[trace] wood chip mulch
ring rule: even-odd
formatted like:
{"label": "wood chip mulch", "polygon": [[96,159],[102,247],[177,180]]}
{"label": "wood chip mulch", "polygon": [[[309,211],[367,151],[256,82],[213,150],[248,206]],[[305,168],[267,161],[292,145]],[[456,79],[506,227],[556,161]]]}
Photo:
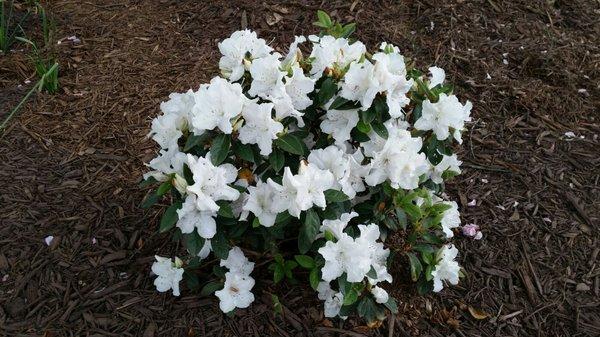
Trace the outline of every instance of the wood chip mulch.
{"label": "wood chip mulch", "polygon": [[[75,35],[82,43],[64,42],[57,46],[62,90],[56,95],[40,94],[27,104],[0,139],[0,336],[520,336],[600,336],[600,139],[600,2],[587,0],[311,1],[135,1],[56,1],[47,4],[57,23],[57,39]],[[157,147],[146,138],[151,121],[170,92],[195,88],[218,73],[219,54],[215,44],[244,25],[253,29],[277,47],[284,48],[297,35],[317,32],[310,24],[321,7],[337,18],[358,23],[358,37],[374,49],[379,41],[393,42],[422,69],[434,64],[444,68],[459,97],[474,102],[473,117],[462,148],[463,174],[448,185],[448,193],[459,200],[464,222],[480,225],[485,238],[475,241],[456,235],[467,277],[459,285],[422,298],[409,286],[398,286],[394,291],[401,300],[399,316],[387,318],[379,329],[369,330],[353,318],[345,322],[323,320],[321,304],[306,286],[272,285],[266,272],[259,278],[255,305],[230,318],[221,314],[214,298],[202,298],[184,288],[181,298],[155,292],[149,270],[155,252],[168,257],[182,250],[156,230],[162,209],[142,210],[138,207],[146,192],[137,186],[146,162],[154,156]],[[20,100],[35,78],[20,44],[17,51],[0,57],[0,118]],[[283,305],[283,316],[273,314],[270,293],[277,293]],[[52,234],[54,239],[49,247],[43,240]]]}

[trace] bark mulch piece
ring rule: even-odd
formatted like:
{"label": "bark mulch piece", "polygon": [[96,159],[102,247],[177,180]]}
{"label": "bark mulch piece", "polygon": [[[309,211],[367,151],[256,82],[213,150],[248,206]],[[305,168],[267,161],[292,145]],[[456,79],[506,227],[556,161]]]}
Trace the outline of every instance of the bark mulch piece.
{"label": "bark mulch piece", "polygon": [[[0,141],[0,334],[8,336],[412,336],[600,336],[599,210],[600,182],[600,86],[600,3],[593,1],[492,0],[412,1],[307,1],[294,4],[282,1],[57,1],[51,1],[49,10],[57,21],[58,38],[76,35],[82,42],[58,45],[62,90],[56,95],[38,94],[13,121]],[[157,147],[146,138],[151,121],[170,92],[195,88],[218,73],[218,42],[243,25],[258,31],[259,35],[283,49],[296,35],[314,33],[315,10],[327,9],[334,17],[357,22],[359,36],[372,50],[382,39],[395,44],[420,67],[443,66],[461,98],[474,102],[473,121],[463,139],[463,174],[448,185],[448,193],[460,201],[464,222],[481,225],[485,238],[479,242],[457,237],[461,262],[469,275],[457,286],[420,298],[409,284],[395,283],[401,314],[387,319],[379,329],[369,330],[354,319],[343,322],[323,320],[320,302],[308,287],[276,286],[259,279],[255,305],[230,318],[221,314],[215,298],[202,298],[184,290],[181,298],[155,292],[149,270],[155,252],[171,257],[180,248],[156,232],[161,209],[143,211],[138,207],[146,192],[136,187],[147,161],[153,157]],[[17,86],[33,75],[22,52],[0,56],[0,104],[3,116],[26,90]],[[284,315],[274,316],[269,293],[279,294]],[[43,241],[48,235],[55,236],[49,247]],[[576,138],[564,136],[570,130]]]}

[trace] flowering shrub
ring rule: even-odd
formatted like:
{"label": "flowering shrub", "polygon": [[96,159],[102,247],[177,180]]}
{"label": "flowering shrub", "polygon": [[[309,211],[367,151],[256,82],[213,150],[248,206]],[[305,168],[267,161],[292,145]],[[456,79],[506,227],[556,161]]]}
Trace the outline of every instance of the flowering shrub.
{"label": "flowering shrub", "polygon": [[[452,144],[460,144],[465,122],[470,120],[471,103],[462,104],[452,93],[452,85],[446,84],[444,70],[432,66],[426,74],[407,64],[398,47],[385,43],[372,55],[361,41],[350,39],[355,26],[337,24],[320,11],[318,24],[323,30],[319,36],[296,37],[284,57],[250,30],[237,31],[219,44],[221,77],[216,77],[196,91],[170,94],[170,100],[161,104],[162,115],[153,120],[150,135],[160,146],[160,153],[148,165],[152,170],[145,174],[145,184],[157,183],[158,187],[142,205],[148,207],[163,197],[171,202],[160,221],[160,232],[172,232],[174,240],[181,241],[191,257],[183,260],[158,257],[152,268],[157,289],[179,295],[179,282],[184,278],[191,290],[200,288],[203,295],[216,293],[223,313],[248,306],[254,301],[252,272],[254,267],[243,252],[269,259],[274,282],[307,280],[324,303],[325,316],[343,318],[355,312],[369,322],[381,320],[387,310],[396,311],[396,302],[387,292],[393,280],[388,268],[393,259],[406,264],[419,291],[439,291],[447,284],[457,284],[461,271],[455,259],[459,251],[449,243],[461,221],[456,202],[446,200],[443,191],[444,181],[459,173],[460,162],[452,151]],[[219,261],[210,274],[194,272],[211,252]],[[394,246],[387,247],[385,241],[397,232]],[[300,44],[312,46],[310,53],[302,53]]]}

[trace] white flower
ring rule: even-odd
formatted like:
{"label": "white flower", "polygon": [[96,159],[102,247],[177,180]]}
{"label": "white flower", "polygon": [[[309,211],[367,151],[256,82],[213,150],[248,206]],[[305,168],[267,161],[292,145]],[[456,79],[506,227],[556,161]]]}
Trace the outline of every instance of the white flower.
{"label": "white flower", "polygon": [[227,313],[237,308],[247,308],[254,300],[254,296],[251,291],[256,281],[250,276],[232,272],[227,272],[225,275],[225,281],[223,289],[215,292],[215,294],[220,300],[219,306],[222,312]]}
{"label": "white flower", "polygon": [[275,200],[277,194],[275,189],[270,185],[261,181],[257,181],[256,187],[248,186],[249,196],[243,207],[243,210],[252,212],[259,220],[261,225],[266,227],[270,227],[274,225],[277,214],[284,211],[287,208],[276,208],[277,204]]}
{"label": "white flower", "polygon": [[431,165],[430,177],[433,182],[440,185],[443,181],[442,174],[447,170],[455,172],[459,175],[461,173],[460,166],[462,163],[462,161],[459,161],[456,154],[450,156],[444,155],[441,161],[436,166]]}
{"label": "white flower", "polygon": [[362,235],[357,240],[342,232],[337,242],[327,241],[324,247],[318,250],[325,260],[325,264],[321,270],[323,280],[329,282],[340,277],[343,273],[347,273],[347,280],[350,282],[359,282],[363,280],[372,267],[381,267],[382,259],[386,259],[389,254],[389,250],[385,250],[382,243],[376,241],[379,237],[378,225],[372,224],[368,226],[358,225]]}
{"label": "white flower", "polygon": [[277,86],[266,99],[271,101],[274,105],[275,113],[276,120],[280,121],[287,117],[292,117],[296,119],[298,126],[302,127],[305,125],[302,117],[304,114],[297,110],[294,106],[292,99],[286,91],[284,86]]}
{"label": "white flower", "polygon": [[298,47],[298,45],[306,41],[306,36],[295,36],[294,41],[289,45],[288,53],[285,58],[282,62],[282,69],[288,69],[298,65],[298,61],[301,57],[301,53]]}
{"label": "white flower", "polygon": [[453,245],[449,244],[444,246],[438,251],[437,256],[438,261],[434,269],[431,274],[433,278],[434,286],[433,292],[440,292],[443,288],[443,281],[448,281],[450,284],[455,285],[459,283],[459,277],[460,267],[454,259],[458,256],[458,250]]}
{"label": "white flower", "polygon": [[330,286],[328,282],[320,282],[317,287],[318,295],[318,299],[325,301],[324,306],[324,317],[334,317],[338,315],[341,308],[343,304],[344,297],[342,293],[333,291]]}
{"label": "white flower", "polygon": [[422,116],[416,121],[414,126],[416,129],[425,131],[429,130],[433,130],[438,140],[444,140],[448,138],[453,128],[453,137],[460,143],[462,143],[461,132],[464,127],[464,123],[471,120],[470,116],[470,112],[472,108],[472,103],[468,101],[464,106],[460,103],[455,95],[448,96],[443,93],[439,95],[439,101],[433,104],[430,100],[423,101],[422,112]]}
{"label": "white flower", "polygon": [[175,174],[182,176],[183,174],[183,165],[187,160],[186,154],[180,151],[178,147],[169,147],[169,150],[160,150],[159,155],[150,161],[147,166],[149,166],[153,170],[144,174],[144,178],[153,177],[159,181],[165,181],[168,179],[168,175]]}
{"label": "white flower", "polygon": [[373,285],[383,281],[392,282],[392,277],[387,270],[387,259],[390,253],[389,249],[385,249],[383,243],[377,241],[380,237],[379,227],[373,223],[367,226],[363,225],[358,225],[361,235],[356,240],[357,244],[361,245],[361,249],[368,251],[371,266],[373,267],[378,277],[374,279],[368,277],[369,281]]}
{"label": "white flower", "polygon": [[[231,36],[218,44],[218,48],[223,56],[221,58],[219,62],[219,66],[224,77],[228,78],[233,82],[239,80],[243,75],[245,70],[244,63],[249,62],[254,59],[267,56],[273,49],[266,44],[264,39],[258,39],[256,33],[249,30],[235,31]],[[245,59],[247,55],[250,59]]]}
{"label": "white flower", "polygon": [[201,260],[205,259],[209,255],[212,250],[211,240],[205,240],[203,247],[201,249],[197,255],[200,259]]}
{"label": "white flower", "polygon": [[442,218],[441,223],[442,229],[446,237],[447,238],[451,238],[455,235],[451,229],[459,227],[461,223],[460,216],[457,203],[454,201],[444,201],[443,203],[451,206],[451,208],[445,211]]}
{"label": "white flower", "polygon": [[361,152],[357,151],[352,155],[346,153],[338,147],[331,145],[326,148],[313,150],[307,158],[310,163],[315,165],[321,169],[330,171],[333,175],[336,181],[332,188],[343,191],[351,200],[355,197],[357,192],[361,192],[365,190],[363,178],[368,172],[369,168],[360,164],[363,158]]}
{"label": "white flower", "polygon": [[374,65],[367,60],[362,63],[353,62],[350,66],[344,77],[344,81],[341,86],[340,96],[349,100],[360,102],[363,110],[367,110],[371,105],[375,97],[379,90],[379,86],[374,76]]}
{"label": "white flower", "polygon": [[377,80],[379,86],[378,91],[386,93],[386,102],[389,109],[389,113],[392,118],[398,118],[403,117],[403,107],[410,103],[410,99],[406,95],[413,85],[415,81],[406,79],[407,75],[404,57],[397,52],[392,53],[377,53],[372,57],[375,62],[374,75]]}
{"label": "white flower", "polygon": [[154,282],[154,284],[159,292],[165,292],[172,289],[174,296],[180,296],[179,283],[183,277],[184,270],[181,266],[182,262],[178,258],[174,258],[176,263],[172,263],[170,258],[155,256],[156,262],[153,263],[151,270],[157,277]]}
{"label": "white flower", "polygon": [[347,213],[341,214],[340,219],[330,220],[323,220],[320,230],[321,233],[325,233],[327,231],[331,232],[335,238],[339,239],[343,236],[343,232],[346,227],[352,218],[359,216],[356,212]]}
{"label": "white flower", "polygon": [[173,93],[169,95],[170,100],[161,103],[160,105],[163,115],[156,117],[152,122],[152,127],[149,135],[159,144],[162,149],[178,148],[177,141],[183,134],[183,130],[187,130],[193,107],[195,103],[193,90],[183,93]]}
{"label": "white flower", "polygon": [[254,263],[249,261],[244,255],[242,250],[238,247],[234,247],[229,251],[227,259],[220,261],[220,266],[228,268],[230,272],[237,274],[244,275],[250,275],[254,267]]}
{"label": "white flower", "polygon": [[176,224],[183,234],[191,233],[196,229],[198,233],[202,238],[209,239],[213,237],[216,233],[216,222],[214,218],[217,216],[217,212],[208,210],[199,210],[197,207],[197,197],[193,194],[188,194],[181,208],[177,210],[178,220]]}
{"label": "white flower", "polygon": [[441,68],[434,66],[429,68],[428,69],[431,74],[431,75],[428,87],[431,89],[432,88],[439,84],[443,84],[443,83],[445,79],[445,71]]}
{"label": "white flower", "polygon": [[374,297],[376,302],[380,304],[383,304],[388,302],[389,298],[387,291],[380,287],[376,286],[375,286],[371,288],[371,292]]}
{"label": "white flower", "polygon": [[274,139],[277,139],[277,134],[283,131],[283,125],[271,118],[271,113],[273,109],[273,104],[270,103],[258,104],[251,102],[245,105],[242,113],[245,123],[239,130],[239,140],[245,144],[258,144],[261,155],[268,156],[272,151],[272,143]]}
{"label": "white flower", "polygon": [[223,133],[230,134],[233,128],[231,120],[239,115],[247,98],[243,95],[241,86],[237,83],[231,83],[221,77],[216,77],[211,80],[210,85],[202,85],[195,95],[195,103],[192,113],[192,122],[193,130],[196,135],[200,134],[205,130],[211,130],[218,127]]}
{"label": "white flower", "polygon": [[307,95],[314,90],[315,80],[305,76],[303,71],[300,67],[296,66],[292,68],[292,77],[285,77],[285,89],[287,93],[290,97],[293,103],[294,108],[298,110],[304,110],[312,104],[312,100]]}
{"label": "white flower", "polygon": [[239,191],[227,185],[235,181],[238,172],[232,164],[223,164],[219,166],[214,166],[210,160],[210,153],[203,157],[196,158],[192,155],[188,153],[188,165],[193,175],[194,184],[187,187],[187,192],[195,194],[196,198],[196,208],[200,211],[210,211],[215,212],[219,210],[219,207],[215,201],[224,200],[235,201],[239,196]]}
{"label": "white flower", "polygon": [[325,35],[318,40],[313,36],[309,36],[309,40],[314,43],[312,52],[309,58],[313,58],[312,65],[310,72],[312,78],[320,78],[323,72],[327,68],[334,68],[343,69],[353,61],[358,60],[363,56],[366,51],[365,45],[358,41],[350,45],[346,38],[335,38],[329,35]]}
{"label": "white flower", "polygon": [[273,208],[278,209],[287,209],[290,215],[298,218],[301,211],[307,210],[315,205],[324,208],[326,205],[324,191],[332,187],[334,182],[334,178],[332,173],[328,171],[319,169],[314,165],[301,163],[298,175],[293,175],[289,167],[285,167],[281,186],[270,179],[268,181],[269,184],[276,192]]}
{"label": "white flower", "polygon": [[[373,158],[371,161],[371,169],[364,181],[370,186],[376,186],[389,179],[392,188],[414,189],[418,187],[419,177],[423,174],[427,173],[429,166],[425,154],[419,152],[422,146],[422,139],[411,136],[410,131],[395,129],[388,127],[387,129],[391,131],[388,137],[380,151],[373,152],[380,145],[376,144],[366,144],[365,148],[370,148]],[[377,135],[371,135],[371,142],[377,142]]]}
{"label": "white flower", "polygon": [[351,130],[357,125],[359,120],[358,109],[353,109],[349,110],[327,110],[324,120],[320,123],[321,130],[326,133],[331,135],[335,140],[336,145],[341,146],[346,141],[351,139]]}
{"label": "white flower", "polygon": [[280,54],[275,53],[253,61],[250,67],[250,73],[252,77],[252,81],[250,89],[248,90],[248,94],[252,96],[258,96],[265,98],[269,96],[276,87],[283,85],[282,79],[285,73],[279,69],[281,64],[279,60]]}

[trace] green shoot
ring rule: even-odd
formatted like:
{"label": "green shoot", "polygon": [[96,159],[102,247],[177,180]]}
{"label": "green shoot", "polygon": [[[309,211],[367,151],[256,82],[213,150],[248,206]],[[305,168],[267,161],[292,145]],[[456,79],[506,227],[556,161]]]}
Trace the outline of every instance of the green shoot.
{"label": "green shoot", "polygon": [[318,21],[312,24],[321,28],[321,36],[326,35],[330,35],[336,38],[347,38],[355,31],[356,27],[355,23],[351,23],[344,25],[332,20],[328,14],[322,10],[318,10],[317,13]]}
{"label": "green shoot", "polygon": [[52,77],[56,78],[58,71],[58,63],[54,63],[47,71],[47,72],[42,75],[40,79],[30,90],[19,103],[10,113],[3,122],[0,126],[0,133],[3,132],[7,124],[14,115],[19,111],[23,104],[27,101],[34,91],[38,91],[39,92],[47,86],[45,84],[49,79],[52,80]]}
{"label": "green shoot", "polygon": [[[6,0],[0,0],[0,49],[3,53],[7,53],[14,42],[16,37],[15,36],[17,29],[12,27],[12,22],[14,14],[14,8],[12,0],[9,2]],[[29,13],[26,13],[21,19],[21,20],[17,26],[20,28],[22,22],[28,17]]]}
{"label": "green shoot", "polygon": [[50,46],[53,36],[55,26],[52,20],[47,14],[44,8],[40,3],[36,3],[37,12],[41,20],[42,30],[44,41],[45,46]]}
{"label": "green shoot", "polygon": [[40,78],[44,78],[44,80],[41,84],[40,90],[43,89],[49,93],[53,93],[57,92],[59,87],[57,62],[54,58],[44,59],[41,55],[36,45],[33,41],[20,37],[15,38],[20,41],[32,45],[33,53],[29,56],[35,67],[36,73]]}

